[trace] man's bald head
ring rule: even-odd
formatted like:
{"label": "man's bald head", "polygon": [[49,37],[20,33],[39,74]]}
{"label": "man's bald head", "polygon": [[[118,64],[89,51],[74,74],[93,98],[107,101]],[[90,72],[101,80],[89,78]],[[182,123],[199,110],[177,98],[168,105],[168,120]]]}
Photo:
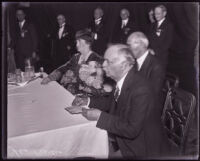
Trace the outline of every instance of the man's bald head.
{"label": "man's bald head", "polygon": [[149,43],[148,39],[145,35],[144,33],[140,32],[136,32],[132,33],[129,37],[128,36],[127,43],[132,51],[133,54],[135,58],[139,58],[140,57],[144,54],[148,47]]}
{"label": "man's bald head", "polygon": [[129,11],[126,9],[122,9],[120,12],[120,16],[122,20],[128,19],[130,15]]}

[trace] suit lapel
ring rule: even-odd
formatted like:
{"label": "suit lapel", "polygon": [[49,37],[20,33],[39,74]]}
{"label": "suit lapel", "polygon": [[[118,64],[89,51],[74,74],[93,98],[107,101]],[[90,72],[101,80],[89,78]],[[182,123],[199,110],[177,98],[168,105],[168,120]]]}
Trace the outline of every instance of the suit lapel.
{"label": "suit lapel", "polygon": [[150,63],[151,63],[151,56],[149,52],[141,67],[140,72],[148,71],[146,69],[148,68]]}
{"label": "suit lapel", "polygon": [[21,29],[22,30],[26,29],[27,27],[27,22],[25,21]]}
{"label": "suit lapel", "polygon": [[166,26],[167,20],[165,19],[159,27],[159,29],[162,29]]}
{"label": "suit lapel", "polygon": [[135,74],[135,70],[132,68],[128,73],[126,77],[122,86],[121,92],[119,97],[118,100],[118,105],[121,106],[122,106],[122,105],[127,98],[127,96],[129,92],[129,88],[131,85],[129,84],[132,84],[134,75]]}

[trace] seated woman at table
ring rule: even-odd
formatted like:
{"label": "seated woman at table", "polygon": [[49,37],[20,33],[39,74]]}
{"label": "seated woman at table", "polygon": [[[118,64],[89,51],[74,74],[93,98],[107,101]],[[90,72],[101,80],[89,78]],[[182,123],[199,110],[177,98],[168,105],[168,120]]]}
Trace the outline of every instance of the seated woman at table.
{"label": "seated woman at table", "polygon": [[75,54],[67,63],[56,69],[45,78],[42,80],[41,84],[46,84],[50,82],[51,81],[57,81],[73,94],[84,94],[88,95],[89,94],[93,95],[100,94],[111,91],[111,87],[107,85],[104,85],[104,79],[105,75],[102,69],[103,58],[96,53],[91,50],[91,46],[93,41],[92,33],[89,30],[85,29],[77,32],[75,36],[76,38],[76,46],[79,53]]}

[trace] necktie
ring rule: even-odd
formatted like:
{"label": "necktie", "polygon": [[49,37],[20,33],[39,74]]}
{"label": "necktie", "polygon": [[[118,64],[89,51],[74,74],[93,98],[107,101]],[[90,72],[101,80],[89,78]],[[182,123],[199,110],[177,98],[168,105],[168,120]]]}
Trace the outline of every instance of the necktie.
{"label": "necktie", "polygon": [[116,102],[117,102],[119,95],[119,88],[117,86],[114,93],[114,98]]}
{"label": "necktie", "polygon": [[137,60],[136,58],[135,61],[134,67],[135,71],[138,71],[139,67]]}

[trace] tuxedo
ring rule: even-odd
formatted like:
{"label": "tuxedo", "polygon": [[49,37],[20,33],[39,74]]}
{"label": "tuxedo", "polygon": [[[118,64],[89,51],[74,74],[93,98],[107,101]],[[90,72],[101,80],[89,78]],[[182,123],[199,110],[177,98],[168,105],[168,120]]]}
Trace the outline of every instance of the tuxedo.
{"label": "tuxedo", "polygon": [[16,25],[16,29],[14,33],[13,34],[12,40],[10,46],[12,48],[15,50],[15,53],[16,67],[22,69],[20,70],[24,70],[25,63],[25,59],[28,58],[32,57],[32,53],[38,51],[38,38],[36,30],[33,24],[32,24],[28,22],[26,20],[21,28],[19,22]]}
{"label": "tuxedo", "polygon": [[[54,51],[52,56],[52,60],[54,65],[54,68],[56,68],[62,65],[70,59],[75,51],[75,34],[73,28],[69,25],[66,24],[62,27],[64,28],[58,28],[54,34],[54,38],[55,42]],[[62,30],[62,32],[59,31]]]}
{"label": "tuxedo", "polygon": [[99,107],[103,111],[100,116],[97,122],[97,127],[102,129],[107,130],[108,134],[115,140],[124,158],[134,159],[141,158],[149,158],[161,155],[160,154],[160,147],[162,140],[163,132],[161,124],[161,118],[159,110],[155,106],[155,96],[153,91],[147,81],[138,73],[133,69],[131,69],[125,78],[124,82],[122,86],[121,92],[116,103],[114,97],[114,90],[106,99],[106,97],[99,99],[91,99],[89,107],[95,108]]}
{"label": "tuxedo", "polygon": [[100,55],[103,56],[107,46],[108,40],[107,32],[106,28],[106,24],[104,18],[102,17],[100,21],[95,22],[95,19],[94,19],[89,23],[88,27],[92,32],[94,36],[94,41],[92,45],[92,47],[93,51],[94,51]]}
{"label": "tuxedo", "polygon": [[161,62],[162,64],[166,66],[168,62],[168,60],[169,50],[172,42],[173,36],[173,27],[171,23],[171,22],[166,19],[165,19],[159,27],[157,27],[158,25],[158,23],[156,22],[150,25],[150,31],[148,35],[149,40],[150,44],[150,48],[152,48],[155,52],[155,54]]}
{"label": "tuxedo", "polygon": [[139,31],[139,29],[137,25],[129,18],[129,19],[126,25],[122,28],[122,20],[117,23],[114,30],[112,38],[112,42],[115,43],[122,43],[126,44],[127,39],[129,35],[133,32]]}

